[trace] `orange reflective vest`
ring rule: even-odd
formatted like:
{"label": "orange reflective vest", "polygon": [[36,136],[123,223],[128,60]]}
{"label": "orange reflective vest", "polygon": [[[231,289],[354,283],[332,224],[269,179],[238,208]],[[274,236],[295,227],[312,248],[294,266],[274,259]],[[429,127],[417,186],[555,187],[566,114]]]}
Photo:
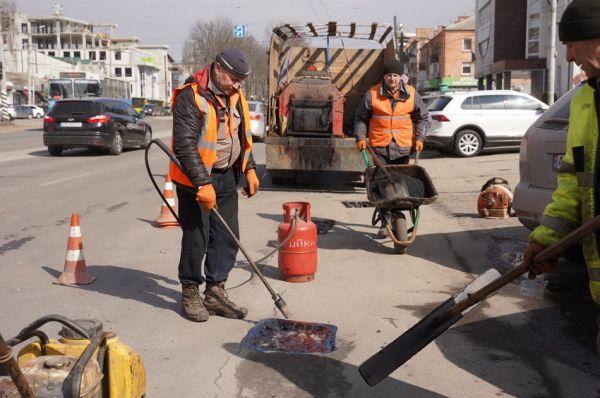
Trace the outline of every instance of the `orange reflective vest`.
{"label": "orange reflective vest", "polygon": [[371,88],[371,104],[372,112],[369,124],[369,130],[368,134],[370,145],[374,147],[386,147],[391,143],[392,136],[399,147],[412,147],[413,125],[411,118],[411,114],[414,109],[414,104],[415,90],[412,86],[406,85],[410,97],[405,101],[397,101],[393,110],[388,96],[382,95],[382,88],[380,83]]}
{"label": "orange reflective vest", "polygon": [[[175,102],[176,97],[188,86],[192,88],[196,105],[199,111],[204,118],[202,129],[199,133],[198,148],[198,153],[205,167],[210,174],[213,165],[217,159],[217,153],[216,149],[219,125],[219,116],[217,107],[213,101],[206,98],[200,94],[200,85],[194,82],[182,86],[175,89],[172,98],[172,107]],[[239,93],[230,96],[226,109],[233,109],[239,105],[241,106],[242,120],[239,127],[245,129],[244,134],[245,147],[243,153],[241,171],[245,172],[252,146],[252,137],[250,129],[249,110],[247,102],[242,91],[237,92]],[[174,182],[189,186],[194,186],[188,177],[172,162],[170,162],[169,169],[170,176]],[[230,116],[226,112],[225,117],[225,122],[231,135],[235,137],[237,130],[235,118]],[[222,108],[226,105],[222,103],[220,98],[216,98]],[[171,139],[171,148],[173,148],[173,142]]]}

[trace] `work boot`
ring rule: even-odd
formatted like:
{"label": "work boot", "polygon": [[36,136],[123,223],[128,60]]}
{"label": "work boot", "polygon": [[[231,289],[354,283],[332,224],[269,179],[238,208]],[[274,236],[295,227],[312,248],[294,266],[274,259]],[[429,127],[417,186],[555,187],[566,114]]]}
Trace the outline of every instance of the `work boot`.
{"label": "work boot", "polygon": [[199,286],[195,284],[182,284],[182,300],[183,312],[186,318],[192,321],[199,322],[207,321],[209,317],[209,313],[205,307],[199,293]]}
{"label": "work boot", "polygon": [[204,304],[210,315],[218,315],[226,318],[239,319],[244,319],[248,312],[246,308],[238,306],[229,299],[224,287],[226,283],[222,282],[220,283],[207,283],[206,289],[204,293],[205,295]]}

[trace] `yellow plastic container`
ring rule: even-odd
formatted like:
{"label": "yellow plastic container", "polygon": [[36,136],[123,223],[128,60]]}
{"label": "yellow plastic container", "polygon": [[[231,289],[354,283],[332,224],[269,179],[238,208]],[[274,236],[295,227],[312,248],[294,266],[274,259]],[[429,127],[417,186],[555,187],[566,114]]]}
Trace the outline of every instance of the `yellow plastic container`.
{"label": "yellow plastic container", "polygon": [[[145,396],[146,384],[145,370],[140,355],[120,340],[117,335],[107,338],[107,347],[105,361],[105,368],[107,373],[103,377],[108,379],[109,392],[107,396],[111,398],[139,398]],[[46,356],[57,355],[63,355],[69,357],[78,358],[90,343],[88,339],[70,339],[62,337],[57,340],[52,338],[46,346]],[[30,360],[44,355],[39,341],[27,345],[20,350],[18,356],[18,363],[21,368]]]}

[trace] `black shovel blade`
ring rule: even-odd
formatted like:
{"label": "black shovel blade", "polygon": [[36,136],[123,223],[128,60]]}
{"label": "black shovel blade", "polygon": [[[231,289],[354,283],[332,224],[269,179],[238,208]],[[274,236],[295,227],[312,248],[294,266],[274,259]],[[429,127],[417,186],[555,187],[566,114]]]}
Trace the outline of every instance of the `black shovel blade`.
{"label": "black shovel blade", "polygon": [[366,382],[371,386],[376,385],[403,364],[437,337],[463,316],[459,314],[452,319],[445,321],[443,315],[456,304],[454,298],[450,298],[396,339],[367,360],[359,368],[359,372]]}
{"label": "black shovel blade", "polygon": [[448,311],[459,302],[464,300],[472,293],[501,276],[495,269],[490,269],[473,281],[457,294],[447,300],[436,308],[425,317],[396,339],[360,365],[359,372],[370,387],[376,385],[421,350],[455,323],[479,303],[473,305],[462,312],[450,317],[447,316]]}

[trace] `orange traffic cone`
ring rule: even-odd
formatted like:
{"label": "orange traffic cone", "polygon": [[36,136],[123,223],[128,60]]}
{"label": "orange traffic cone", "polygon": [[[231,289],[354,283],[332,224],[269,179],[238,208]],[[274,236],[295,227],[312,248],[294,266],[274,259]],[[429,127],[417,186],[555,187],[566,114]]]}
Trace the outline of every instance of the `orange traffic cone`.
{"label": "orange traffic cone", "polygon": [[73,212],[71,219],[70,233],[68,238],[66,258],[65,260],[64,271],[54,283],[56,284],[69,285],[90,284],[97,278],[86,272],[86,264],[83,252],[82,236],[80,227],[79,214]]}
{"label": "orange traffic cone", "polygon": [[[153,223],[153,226],[160,228],[175,228],[179,226],[178,222],[164,202],[163,201],[161,208],[161,213]],[[164,196],[167,201],[173,210],[173,211],[177,212],[174,195],[173,188],[173,183],[168,172],[165,178],[165,183]]]}

